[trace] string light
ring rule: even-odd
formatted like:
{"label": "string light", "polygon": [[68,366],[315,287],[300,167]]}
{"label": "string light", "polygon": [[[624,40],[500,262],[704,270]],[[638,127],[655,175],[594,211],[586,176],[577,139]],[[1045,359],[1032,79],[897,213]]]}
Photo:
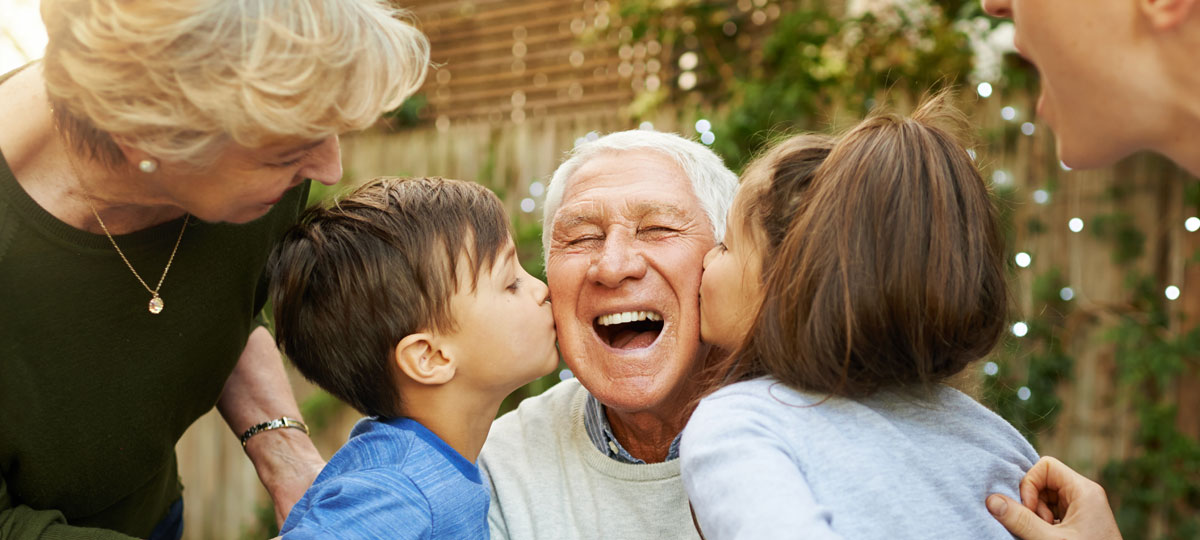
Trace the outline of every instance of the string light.
{"label": "string light", "polygon": [[1185,222],[1185,227],[1187,231],[1191,232],[1195,232],[1200,229],[1200,217],[1189,217]]}
{"label": "string light", "polygon": [[991,84],[987,82],[981,82],[977,87],[977,92],[981,98],[987,98],[991,96],[993,92],[993,89]]}
{"label": "string light", "polygon": [[1050,197],[1049,192],[1044,189],[1039,189],[1034,191],[1032,196],[1035,203],[1042,205],[1048,204]]}
{"label": "string light", "polygon": [[1178,299],[1180,295],[1180,289],[1176,286],[1173,285],[1166,287],[1164,293],[1167,299],[1173,301]]}
{"label": "string light", "polygon": [[1019,337],[1024,337],[1028,332],[1028,325],[1024,322],[1017,322],[1013,324],[1011,330],[1014,336]]}
{"label": "string light", "polygon": [[711,131],[711,123],[706,119],[699,119],[695,124],[695,130],[699,133],[703,133]]}
{"label": "string light", "polygon": [[1031,257],[1028,253],[1024,252],[1016,253],[1015,260],[1016,264],[1023,269],[1031,265]]}
{"label": "string light", "polygon": [[715,140],[715,134],[710,131],[706,131],[701,135],[700,139],[703,144],[708,145],[712,145]]}
{"label": "string light", "polygon": [[984,370],[985,374],[990,376],[994,376],[998,374],[999,368],[998,364],[992,361],[987,361],[984,366]]}
{"label": "string light", "polygon": [[536,203],[532,198],[525,198],[521,200],[520,205],[521,210],[526,213],[531,213],[535,209]]}
{"label": "string light", "polygon": [[693,70],[698,64],[698,57],[696,53],[691,51],[689,51],[682,54],[679,59],[678,64],[681,69],[687,71]]}
{"label": "string light", "polygon": [[1069,301],[1073,299],[1075,295],[1075,293],[1071,287],[1064,287],[1059,291],[1059,295],[1061,299],[1065,301]]}
{"label": "string light", "polygon": [[1069,221],[1068,226],[1071,231],[1077,233],[1082,231],[1084,227],[1084,223],[1082,219],[1078,218],[1073,218]]}
{"label": "string light", "polygon": [[1072,169],[1071,167],[1065,164],[1066,163],[1060,160],[1060,168],[1065,171],[1071,171]]}
{"label": "string light", "polygon": [[1017,113],[1015,108],[1011,106],[1006,106],[1001,109],[1001,115],[1004,120],[1011,121],[1015,119]]}
{"label": "string light", "polygon": [[694,72],[690,71],[685,71],[678,77],[678,84],[681,89],[686,91],[694,88],[697,82],[697,78]]}
{"label": "string light", "polygon": [[1021,125],[1021,131],[1024,135],[1028,136],[1032,136],[1035,132],[1035,125],[1030,122],[1026,122]]}
{"label": "string light", "polygon": [[529,188],[529,192],[531,196],[536,197],[541,197],[544,193],[544,186],[541,182],[535,181],[530,184]]}
{"label": "string light", "polygon": [[1031,397],[1031,390],[1026,386],[1021,386],[1017,392],[1017,396],[1020,400],[1025,401],[1029,400]]}
{"label": "string light", "polygon": [[573,372],[569,369],[564,369],[559,372],[559,377],[560,381],[564,381],[570,379],[574,377]]}
{"label": "string light", "polygon": [[654,126],[651,122],[647,121],[642,121],[639,125],[638,129],[645,131],[653,131],[655,130]]}
{"label": "string light", "polygon": [[1001,170],[997,170],[993,172],[992,180],[995,185],[1000,186],[1007,186],[1011,185],[1012,181],[1011,177],[1007,171]]}

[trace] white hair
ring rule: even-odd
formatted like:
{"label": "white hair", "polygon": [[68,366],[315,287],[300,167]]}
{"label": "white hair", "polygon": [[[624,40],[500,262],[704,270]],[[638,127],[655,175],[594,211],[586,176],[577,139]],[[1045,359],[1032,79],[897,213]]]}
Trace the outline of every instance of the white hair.
{"label": "white hair", "polygon": [[672,159],[683,171],[690,181],[694,192],[711,224],[715,241],[722,241],[725,233],[727,214],[733,200],[737,184],[737,176],[725,166],[721,158],[704,145],[684,138],[676,134],[645,130],[631,130],[612,133],[577,146],[569,153],[569,157],[555,171],[548,186],[544,205],[542,242],[544,257],[548,257],[550,241],[553,231],[555,214],[561,206],[564,193],[574,174],[591,159],[601,155],[636,150],[653,151]]}

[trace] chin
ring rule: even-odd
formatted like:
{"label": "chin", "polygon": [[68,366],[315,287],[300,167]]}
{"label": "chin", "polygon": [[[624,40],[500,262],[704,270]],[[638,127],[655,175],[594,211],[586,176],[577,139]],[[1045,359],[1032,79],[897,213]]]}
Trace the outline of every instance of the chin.
{"label": "chin", "polygon": [[1119,148],[1108,145],[1100,145],[1093,142],[1081,141],[1077,142],[1059,135],[1055,137],[1060,161],[1072,169],[1092,169],[1106,167],[1112,165],[1118,161],[1134,153],[1134,151]]}
{"label": "chin", "polygon": [[215,220],[233,224],[243,224],[251,222],[263,217],[273,208],[273,204],[251,208],[243,209],[237,213],[227,216],[223,219]]}

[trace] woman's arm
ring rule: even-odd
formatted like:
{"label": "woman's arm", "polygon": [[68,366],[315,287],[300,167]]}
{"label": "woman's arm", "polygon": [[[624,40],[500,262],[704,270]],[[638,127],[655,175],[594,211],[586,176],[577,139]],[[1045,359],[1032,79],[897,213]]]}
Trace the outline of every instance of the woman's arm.
{"label": "woman's arm", "polygon": [[34,540],[45,537],[68,540],[74,539],[83,540],[134,540],[133,538],[113,531],[94,528],[68,526],[62,513],[57,510],[36,510],[24,505],[14,505],[13,497],[9,494],[4,478],[0,476],[0,539],[11,540]]}
{"label": "woman's arm", "polygon": [[[236,436],[240,436],[251,426],[284,416],[300,418],[299,410],[282,363],[282,358],[268,330],[259,326],[252,332],[233,372],[226,382],[217,406],[221,414]],[[276,522],[281,525],[292,507],[309,487],[325,463],[308,436],[300,430],[285,428],[258,433],[247,441],[245,450],[254,465],[260,480],[271,496],[275,506]]]}

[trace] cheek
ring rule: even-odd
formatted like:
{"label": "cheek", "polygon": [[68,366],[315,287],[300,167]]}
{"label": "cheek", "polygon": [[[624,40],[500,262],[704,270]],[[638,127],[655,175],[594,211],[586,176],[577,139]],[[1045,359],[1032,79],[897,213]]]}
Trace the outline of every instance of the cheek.
{"label": "cheek", "polygon": [[701,290],[702,295],[713,294],[719,295],[722,291],[738,288],[740,280],[728,254],[723,253],[714,260],[703,273],[702,277]]}

